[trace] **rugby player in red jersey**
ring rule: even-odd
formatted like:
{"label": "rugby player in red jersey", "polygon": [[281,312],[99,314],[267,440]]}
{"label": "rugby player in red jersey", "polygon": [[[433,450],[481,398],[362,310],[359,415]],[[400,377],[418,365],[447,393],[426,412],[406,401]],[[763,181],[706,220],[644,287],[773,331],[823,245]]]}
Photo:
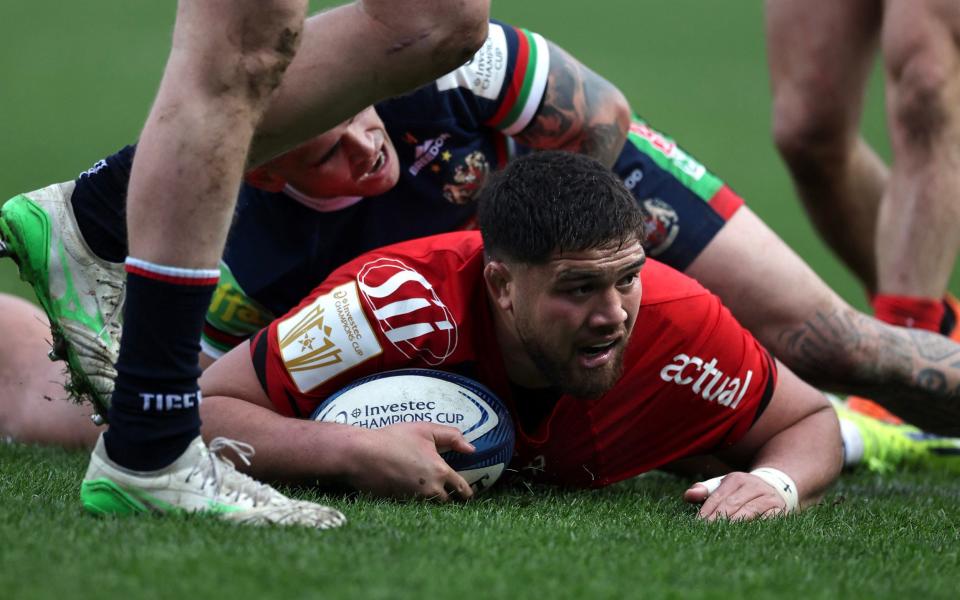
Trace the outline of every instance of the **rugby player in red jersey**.
{"label": "rugby player in red jersey", "polygon": [[[515,154],[541,148],[559,148],[586,153],[610,165],[648,212],[647,253],[693,277],[720,296],[740,321],[796,373],[824,389],[873,395],[923,427],[949,434],[958,432],[957,404],[951,392],[960,385],[960,369],[955,364],[960,347],[937,335],[887,326],[856,311],[837,295],[749,209],[731,189],[668,136],[636,117],[629,123],[629,108],[619,90],[555,45],[529,30],[491,21],[488,38],[474,60],[409,94],[379,103],[250,174],[240,193],[232,237],[221,262],[221,279],[207,314],[202,348],[212,358],[221,354],[294,305],[333,269],[365,251],[402,240],[471,226],[474,210],[471,199],[489,171],[500,167]],[[117,289],[94,285],[97,278],[123,285],[116,272],[127,251],[122,209],[134,150],[130,146],[100,162],[73,181],[19,196],[6,204],[1,222],[16,230],[17,207],[37,203],[73,212],[75,234],[91,247],[84,259],[90,272],[77,268],[68,273],[81,298],[100,298],[104,315],[116,312]],[[96,347],[96,330],[76,342],[80,348]],[[74,325],[65,329],[79,336],[88,330]],[[71,219],[61,220],[60,231],[69,231]],[[110,352],[90,357],[104,364]],[[109,375],[109,364],[90,371]]]}
{"label": "rugby player in red jersey", "polygon": [[[954,405],[949,391],[960,375],[950,359],[960,348],[933,334],[910,335],[906,330],[886,326],[853,310],[826,286],[725,184],[669,138],[635,116],[622,144],[629,109],[617,89],[554,44],[527,30],[491,21],[489,38],[472,62],[409,94],[379,103],[252,173],[241,189],[233,236],[221,264],[221,281],[208,312],[203,348],[216,357],[289,309],[335,267],[369,249],[404,239],[471,226],[474,204],[459,202],[475,193],[488,171],[503,165],[515,150],[560,147],[592,155],[612,166],[647,212],[647,253],[694,277],[722,298],[740,320],[789,367],[824,387],[877,393],[900,399],[910,411],[949,429],[957,420],[942,415]],[[124,148],[72,181],[20,196],[7,204],[54,196],[73,211],[82,237],[91,247],[90,265],[122,260],[127,251],[122,221],[123,201],[133,148]],[[17,439],[57,443],[75,439],[79,428],[95,438],[95,428],[67,415],[89,412],[82,408],[44,402],[39,394],[10,394],[25,406],[3,405],[0,420]],[[905,442],[911,451],[884,455],[932,457],[911,427],[888,431],[887,440]],[[492,68],[483,67],[491,55],[507,58]],[[530,78],[528,92],[512,94],[511,90]],[[76,289],[85,289],[78,270],[74,272]],[[931,386],[940,376],[949,386]],[[852,433],[852,447],[864,447]],[[924,437],[923,444],[943,441]]]}
{"label": "rugby player in red jersey", "polygon": [[[478,232],[458,232],[397,244],[361,256],[335,271],[298,306],[208,368],[203,378],[205,435],[242,436],[259,448],[254,474],[276,478],[339,481],[376,494],[446,498],[451,494],[471,495],[466,483],[437,455],[435,436],[446,427],[408,422],[375,430],[303,420],[326,396],[359,377],[384,370],[416,366],[455,371],[476,377],[508,403],[519,429],[514,468],[543,482],[578,487],[604,486],[686,457],[714,453],[745,470],[727,476],[712,494],[701,484],[692,485],[685,498],[703,504],[701,517],[746,519],[783,513],[815,503],[839,472],[842,456],[837,418],[824,397],[774,360],[713,296],[696,282],[646,256],[642,246],[643,213],[617,176],[594,160],[572,153],[544,152],[517,159],[493,178],[480,196]],[[293,327],[304,336],[318,335],[341,349],[341,361],[292,370],[309,350],[286,334]],[[336,319],[315,323],[308,318],[334,305],[350,313],[351,327]],[[786,494],[771,483],[771,473],[791,490]],[[404,326],[442,321],[447,326],[418,328]],[[451,446],[468,452],[461,437]]]}

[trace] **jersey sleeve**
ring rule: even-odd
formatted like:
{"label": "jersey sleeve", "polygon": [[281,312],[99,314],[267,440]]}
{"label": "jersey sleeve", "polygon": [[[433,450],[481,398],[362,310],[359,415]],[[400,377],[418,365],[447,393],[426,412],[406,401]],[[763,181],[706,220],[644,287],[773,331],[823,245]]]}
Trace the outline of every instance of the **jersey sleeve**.
{"label": "jersey sleeve", "polygon": [[[471,231],[407,242],[366,254],[336,270],[298,306],[259,332],[251,343],[251,357],[260,382],[277,411],[287,416],[308,417],[325,398],[356,379],[379,372],[408,367],[435,367],[456,362],[469,346],[463,343],[463,318],[470,311],[467,304],[481,284],[482,252],[479,248],[479,236]],[[461,247],[434,247],[431,240],[462,238],[471,242]],[[463,269],[465,252],[473,252],[469,268]]]}
{"label": "jersey sleeve", "polygon": [[538,34],[497,21],[491,21],[487,39],[483,46],[466,64],[436,80],[436,90],[443,96],[455,95],[473,111],[479,123],[499,130],[508,135],[518,134],[530,123],[539,107],[545,91],[549,69],[549,50],[546,40]]}
{"label": "jersey sleeve", "polygon": [[239,284],[227,264],[221,260],[220,267],[220,277],[205,318],[201,341],[201,348],[204,353],[216,359],[249,338],[272,321],[274,316],[270,311],[248,295]]}

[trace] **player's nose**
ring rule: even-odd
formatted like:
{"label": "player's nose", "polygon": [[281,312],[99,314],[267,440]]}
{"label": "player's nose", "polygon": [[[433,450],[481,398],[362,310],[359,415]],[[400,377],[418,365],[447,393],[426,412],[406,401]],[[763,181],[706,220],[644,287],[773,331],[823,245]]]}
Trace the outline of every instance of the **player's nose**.
{"label": "player's nose", "polygon": [[369,172],[378,160],[382,143],[382,137],[377,135],[375,131],[365,130],[359,127],[350,127],[344,134],[341,141],[349,159],[354,176],[359,177]]}
{"label": "player's nose", "polygon": [[623,324],[628,320],[629,314],[623,303],[623,298],[621,294],[616,288],[611,286],[596,296],[592,308],[589,319],[589,326],[596,328],[618,327]]}

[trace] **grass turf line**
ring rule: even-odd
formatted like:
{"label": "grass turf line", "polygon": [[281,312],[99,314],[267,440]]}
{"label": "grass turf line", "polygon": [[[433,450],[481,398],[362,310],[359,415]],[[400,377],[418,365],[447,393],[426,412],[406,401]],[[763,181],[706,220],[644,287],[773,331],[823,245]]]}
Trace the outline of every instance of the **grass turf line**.
{"label": "grass turf line", "polygon": [[564,491],[544,486],[504,488],[467,505],[439,505],[320,495],[308,490],[304,496],[342,508],[351,520],[346,528],[329,532],[239,527],[200,517],[96,519],[81,512],[76,496],[87,454],[4,444],[0,448],[0,540],[0,586],[6,598],[99,597],[168,598],[219,597],[429,598],[465,594],[469,597],[522,598],[722,597],[726,596],[832,598],[954,597],[960,572],[960,483],[943,474],[908,474],[888,479],[867,474],[845,476],[822,506],[786,520],[740,524],[699,522],[679,498],[687,482],[660,473],[596,491]]}

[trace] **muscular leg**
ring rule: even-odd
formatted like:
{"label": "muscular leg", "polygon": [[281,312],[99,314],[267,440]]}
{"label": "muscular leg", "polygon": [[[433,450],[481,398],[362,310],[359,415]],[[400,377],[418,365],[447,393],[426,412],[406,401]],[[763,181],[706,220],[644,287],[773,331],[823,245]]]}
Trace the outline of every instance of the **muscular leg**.
{"label": "muscular leg", "polygon": [[882,46],[886,65],[888,120],[894,156],[891,182],[880,211],[876,247],[878,262],[879,291],[884,294],[940,299],[944,295],[960,244],[960,54],[957,47],[960,34],[960,5],[951,0],[888,0],[883,21]]}
{"label": "muscular leg", "polygon": [[66,379],[62,363],[51,362],[44,357],[49,348],[50,330],[45,316],[39,308],[16,297],[0,294],[0,331],[4,331],[4,343],[0,345],[0,437],[26,443],[53,444],[67,447],[88,448],[93,445],[100,430],[89,419],[92,409],[90,405],[81,405],[68,401],[64,386]]}
{"label": "muscular leg", "polygon": [[[127,298],[115,389],[109,412],[110,427],[103,437],[107,452],[115,462],[139,471],[155,470],[172,463],[199,434],[198,385],[199,330],[218,274],[218,266],[254,129],[297,49],[307,5],[305,0],[240,1],[231,0],[179,1],[172,48],[154,105],[142,132],[129,183],[127,209],[129,245]],[[149,399],[180,397],[174,405]]]}
{"label": "muscular leg", "polygon": [[766,27],[770,74],[773,93],[773,126],[775,142],[789,169],[803,203],[821,236],[871,292],[876,289],[874,242],[878,208],[888,175],[884,164],[858,133],[865,84],[877,45],[882,8],[880,0],[766,0]]}
{"label": "muscular leg", "polygon": [[740,322],[793,371],[814,385],[839,392],[859,393],[875,399],[900,417],[930,432],[957,436],[960,432],[960,345],[934,333],[891,326],[858,312],[843,301],[788,247],[745,206],[731,218],[685,272],[720,296]]}
{"label": "muscular leg", "polygon": [[[241,177],[256,128],[261,125],[254,156],[255,161],[322,130],[380,97],[410,88],[445,72],[477,49],[486,37],[487,2],[476,0],[454,4],[432,0],[406,0],[405,11],[396,11],[396,2],[368,0],[329,11],[311,24],[311,41],[294,67],[293,80],[280,90],[275,106],[261,119],[298,45],[306,0],[212,0],[180,0],[171,56],[156,100],[141,138],[130,179],[127,209],[129,247],[126,316],[106,441],[107,453],[124,456],[128,467],[151,469],[170,461],[169,449],[185,445],[199,429],[198,410],[186,398],[196,398],[198,340]],[[160,397],[183,398],[185,417],[153,406]]]}

